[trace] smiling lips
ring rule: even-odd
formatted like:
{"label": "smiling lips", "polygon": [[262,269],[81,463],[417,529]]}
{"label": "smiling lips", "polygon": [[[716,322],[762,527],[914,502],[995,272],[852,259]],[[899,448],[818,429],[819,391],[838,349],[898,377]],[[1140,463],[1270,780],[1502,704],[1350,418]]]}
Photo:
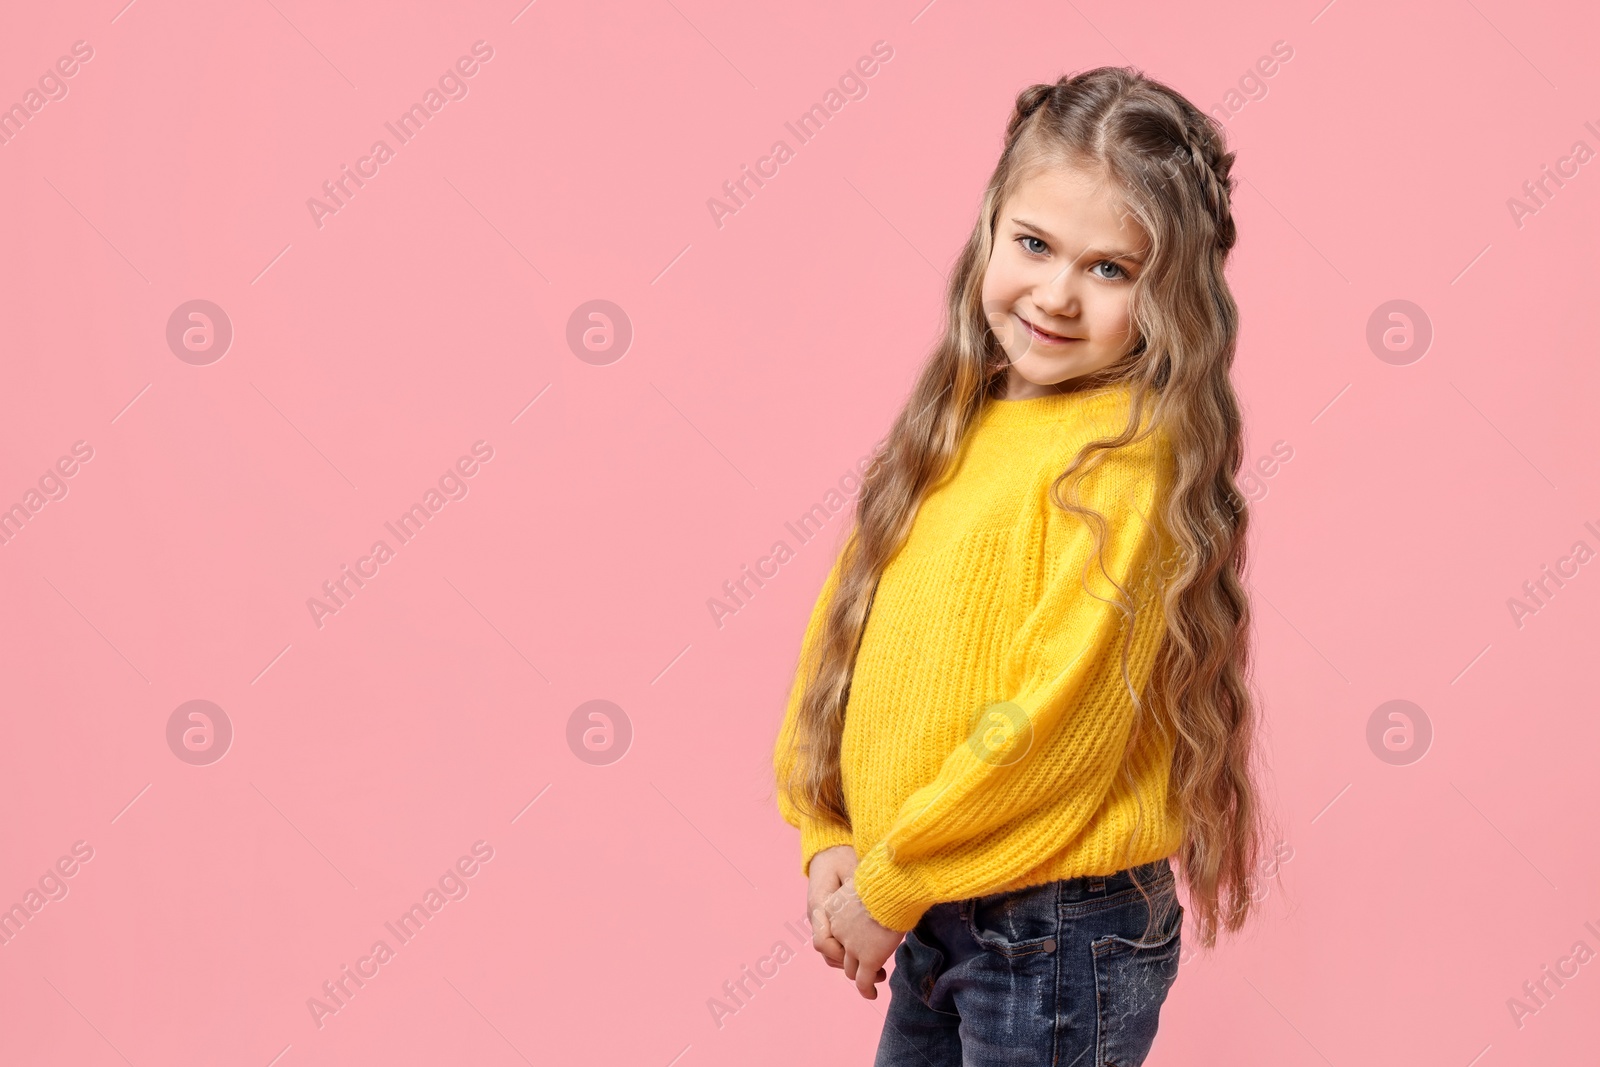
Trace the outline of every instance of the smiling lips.
{"label": "smiling lips", "polygon": [[1017,319],[1022,322],[1032,337],[1042,343],[1057,345],[1082,339],[1050,333],[1039,328],[1018,314]]}

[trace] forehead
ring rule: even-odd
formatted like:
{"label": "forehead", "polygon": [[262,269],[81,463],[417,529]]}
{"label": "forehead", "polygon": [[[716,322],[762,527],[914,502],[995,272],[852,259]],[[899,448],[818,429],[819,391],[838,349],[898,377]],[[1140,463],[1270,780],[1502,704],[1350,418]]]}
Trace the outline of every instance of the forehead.
{"label": "forehead", "polygon": [[1059,239],[1070,238],[1076,242],[1108,247],[1136,247],[1144,243],[1146,235],[1109,177],[1102,172],[1060,164],[1035,166],[1025,173],[1002,208],[1001,224],[1009,224],[1014,217],[1024,219]]}

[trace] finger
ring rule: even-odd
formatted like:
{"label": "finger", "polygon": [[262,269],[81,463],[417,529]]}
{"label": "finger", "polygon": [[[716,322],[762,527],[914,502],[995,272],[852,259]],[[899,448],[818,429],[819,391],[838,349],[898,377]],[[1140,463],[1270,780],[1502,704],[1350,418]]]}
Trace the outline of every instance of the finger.
{"label": "finger", "polygon": [[813,916],[813,947],[826,958],[830,966],[837,968],[843,966],[844,946],[832,933],[831,926],[825,913],[819,908]]}
{"label": "finger", "polygon": [[823,925],[818,927],[811,938],[811,947],[821,953],[828,966],[845,966],[845,942],[840,941],[827,927],[825,919]]}
{"label": "finger", "polygon": [[876,982],[871,977],[871,972],[865,968],[861,968],[856,979],[857,988],[866,999],[873,1000],[877,998]]}
{"label": "finger", "polygon": [[847,949],[845,953],[844,962],[844,968],[846,977],[853,981],[857,981],[857,973],[859,966],[859,961],[855,954]]}
{"label": "finger", "polygon": [[868,960],[862,962],[855,979],[859,991],[868,999],[876,999],[877,995],[876,988],[877,983],[884,981],[886,977],[886,968],[881,966],[874,966],[872,962]]}
{"label": "finger", "polygon": [[811,915],[811,946],[820,953],[829,966],[845,966],[845,946],[840,943],[827,922],[827,915],[819,909]]}

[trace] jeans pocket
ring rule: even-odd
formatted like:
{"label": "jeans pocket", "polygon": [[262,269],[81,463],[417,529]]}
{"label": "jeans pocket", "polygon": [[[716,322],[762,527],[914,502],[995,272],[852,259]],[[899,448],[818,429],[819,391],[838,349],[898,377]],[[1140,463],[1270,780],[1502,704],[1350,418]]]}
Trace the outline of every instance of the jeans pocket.
{"label": "jeans pocket", "polygon": [[1143,928],[1150,912],[1142,906],[1119,909],[1135,924],[1094,939],[1092,949],[1098,1012],[1097,1067],[1137,1067],[1145,1061],[1156,1035],[1160,1008],[1176,978],[1180,957],[1183,908],[1173,899],[1166,922],[1143,940]]}
{"label": "jeans pocket", "polygon": [[1052,953],[1056,950],[1061,926],[1056,882],[1024,889],[970,899],[966,906],[968,928],[974,942],[988,951],[1011,958]]}
{"label": "jeans pocket", "polygon": [[897,974],[902,975],[908,987],[927,1003],[938,977],[946,969],[947,957],[945,946],[920,924],[906,934],[896,952],[895,958]]}

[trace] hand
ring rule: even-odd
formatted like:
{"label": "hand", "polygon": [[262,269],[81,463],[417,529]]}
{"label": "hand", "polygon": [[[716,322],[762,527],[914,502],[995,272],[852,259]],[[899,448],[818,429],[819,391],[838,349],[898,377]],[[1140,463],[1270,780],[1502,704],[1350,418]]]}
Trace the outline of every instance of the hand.
{"label": "hand", "polygon": [[[814,929],[813,946],[825,954],[830,966],[846,968],[845,947],[832,935],[826,903],[814,913]],[[887,972],[883,967],[879,967],[873,980],[874,984],[885,979]],[[847,975],[854,980],[854,973]]]}
{"label": "hand", "polygon": [[857,893],[852,870],[844,883],[825,903],[823,913],[828,925],[828,933],[844,947],[844,968],[846,977],[855,982],[862,996],[868,999],[877,999],[876,983],[885,977],[883,966],[904,938],[906,932],[889,929],[877,922],[864,907]]}
{"label": "hand", "polygon": [[829,932],[827,916],[822,912],[825,903],[852,873],[857,862],[856,850],[850,845],[839,845],[820,851],[813,856],[809,869],[809,881],[807,895],[807,914],[813,926],[813,947],[824,956],[830,966],[843,969],[845,949]]}

